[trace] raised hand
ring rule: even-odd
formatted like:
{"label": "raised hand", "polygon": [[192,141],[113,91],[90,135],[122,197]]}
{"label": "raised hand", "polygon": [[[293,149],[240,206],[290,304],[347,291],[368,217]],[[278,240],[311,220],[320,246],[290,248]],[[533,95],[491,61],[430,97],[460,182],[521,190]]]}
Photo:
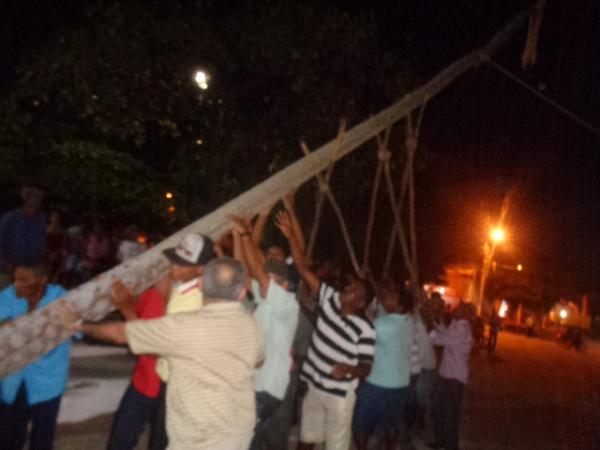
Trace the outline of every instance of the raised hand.
{"label": "raised hand", "polygon": [[124,285],[122,281],[118,279],[114,279],[112,283],[111,288],[110,294],[111,302],[116,308],[120,310],[124,306],[132,304],[135,300],[135,295]]}
{"label": "raised hand", "polygon": [[241,217],[236,215],[231,214],[233,215],[228,215],[227,218],[229,219],[233,226],[233,230],[241,234],[250,232],[250,227],[247,221]]}
{"label": "raised hand", "polygon": [[284,206],[287,211],[293,211],[295,202],[295,196],[296,190],[294,189],[290,191],[289,191],[282,199]]}
{"label": "raised hand", "polygon": [[333,366],[331,374],[334,379],[343,379],[350,375],[351,377],[354,367],[347,364],[341,363],[337,363]]}
{"label": "raised hand", "polygon": [[292,229],[290,219],[288,213],[284,211],[279,211],[276,216],[275,224],[277,227],[286,238],[290,239],[292,235]]}
{"label": "raised hand", "polygon": [[269,216],[270,213],[276,204],[277,203],[272,203],[259,213],[259,216]]}

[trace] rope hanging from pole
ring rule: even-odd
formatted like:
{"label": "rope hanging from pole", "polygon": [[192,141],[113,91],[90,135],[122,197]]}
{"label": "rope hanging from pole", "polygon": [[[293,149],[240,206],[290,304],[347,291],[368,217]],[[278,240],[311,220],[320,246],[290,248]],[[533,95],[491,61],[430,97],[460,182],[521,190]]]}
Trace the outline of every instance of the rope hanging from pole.
{"label": "rope hanging from pole", "polygon": [[[315,204],[315,210],[314,217],[306,253],[307,259],[311,260],[320,224],[322,214],[322,210],[325,198],[325,193],[329,188],[329,184],[337,157],[339,150],[342,146],[344,141],[344,135],[346,128],[346,123],[344,119],[341,119],[336,142],[336,146],[332,152],[324,176],[318,173],[316,176],[318,182],[319,190],[317,194],[317,198]],[[301,148],[306,157],[310,152],[310,151],[305,143],[301,143]]]}
{"label": "rope hanging from pole", "polygon": [[376,135],[378,147],[377,151],[378,161],[372,193],[364,247],[363,259],[363,263],[362,267],[363,273],[371,273],[369,261],[371,243],[377,204],[378,193],[384,164],[386,164],[390,157],[389,151],[387,150],[389,139],[391,132],[391,127],[388,127],[385,132],[384,138],[382,140],[380,134]]}
{"label": "rope hanging from pole", "polygon": [[[417,268],[416,235],[416,221],[414,215],[415,203],[414,194],[414,156],[417,150],[419,137],[425,109],[429,98],[427,96],[420,110],[415,129],[412,125],[412,112],[408,114],[407,119],[406,143],[407,153],[406,162],[402,178],[400,192],[396,201],[397,209],[401,214],[404,206],[404,201],[407,191],[409,192],[409,205],[412,201],[411,211],[413,211],[412,216],[409,211],[409,221],[411,237],[411,261],[414,267]],[[394,227],[391,232],[383,271],[384,275],[388,275],[390,269],[396,242],[397,233]],[[418,277],[413,281],[418,282]]]}
{"label": "rope hanging from pole", "polygon": [[[319,194],[319,198],[327,198],[332,207],[337,218],[340,226],[346,247],[350,256],[353,268],[356,274],[362,279],[366,278],[364,273],[359,264],[354,247],[351,241],[347,226],[340,208],[330,188],[329,183],[331,175],[331,171],[328,171],[325,177],[320,173],[316,175],[320,187]],[[318,226],[321,218],[322,204],[321,208],[318,212],[318,217],[315,217],[315,220],[313,224],[313,230]],[[311,153],[308,146],[304,143],[301,144],[303,151],[307,154]],[[342,125],[341,130],[346,126]],[[333,167],[333,157],[331,167]],[[327,179],[327,175],[329,175],[329,179]]]}

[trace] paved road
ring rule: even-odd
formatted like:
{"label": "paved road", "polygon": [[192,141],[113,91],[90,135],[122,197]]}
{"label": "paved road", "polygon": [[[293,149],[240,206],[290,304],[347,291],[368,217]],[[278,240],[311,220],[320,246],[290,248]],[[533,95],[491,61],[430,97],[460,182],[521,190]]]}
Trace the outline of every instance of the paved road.
{"label": "paved road", "polygon": [[[464,406],[464,418],[461,436],[461,450],[531,449],[536,450],[600,450],[600,345],[590,346],[585,353],[575,352],[552,342],[501,332],[495,358],[490,359],[486,353],[472,356],[471,377]],[[79,424],[60,426],[55,447],[58,450],[99,450],[104,448],[111,416],[104,415]],[[414,442],[418,450],[426,448],[424,443],[430,440],[428,433],[414,435]],[[296,440],[296,436],[290,436],[292,444]],[[137,449],[145,449],[143,441]]]}
{"label": "paved road", "polygon": [[600,348],[598,344],[592,345],[583,353],[568,349],[553,342],[534,339],[508,333],[500,333],[496,359],[490,360],[485,353],[473,357],[470,383],[467,393],[462,441],[462,448],[467,450],[474,449],[490,450],[499,449],[536,449],[593,450],[600,449]]}

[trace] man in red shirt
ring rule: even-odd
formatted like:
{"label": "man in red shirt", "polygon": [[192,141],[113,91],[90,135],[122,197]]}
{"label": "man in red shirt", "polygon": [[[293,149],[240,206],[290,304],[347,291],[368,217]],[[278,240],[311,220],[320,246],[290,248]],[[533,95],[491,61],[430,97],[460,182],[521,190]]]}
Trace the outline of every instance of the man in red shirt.
{"label": "man in red shirt", "polygon": [[[150,423],[151,442],[152,441],[155,429],[155,419],[160,389],[160,380],[155,370],[156,362],[156,356],[140,355],[137,360],[131,380],[131,384],[127,388],[122,398],[114,418],[107,447],[108,450],[133,450],[136,446],[140,435],[146,423]],[[122,313],[126,320],[138,319],[145,320],[158,318],[165,315],[165,300],[168,296],[170,288],[170,280],[168,274],[153,286],[142,293],[136,301],[132,301],[131,294],[119,280],[113,284],[113,302],[116,308]]]}
{"label": "man in red shirt", "polygon": [[[131,384],[127,389],[116,412],[107,448],[109,450],[134,450],[140,434],[146,422],[150,422],[150,438],[148,448],[152,450],[165,450],[168,445],[168,438],[165,427],[165,384],[162,383],[156,370],[156,360],[155,356],[140,355],[135,368]],[[145,320],[158,318],[165,315],[167,302],[173,302],[174,298],[169,299],[171,292],[171,282],[180,287],[185,286],[180,284],[194,280],[202,274],[203,266],[215,256],[213,242],[208,238],[196,233],[190,233],[183,238],[176,247],[162,251],[171,263],[170,274],[142,293],[136,304],[134,297],[120,281],[115,281],[113,285],[112,300],[114,305],[123,315],[126,321],[140,319]]]}

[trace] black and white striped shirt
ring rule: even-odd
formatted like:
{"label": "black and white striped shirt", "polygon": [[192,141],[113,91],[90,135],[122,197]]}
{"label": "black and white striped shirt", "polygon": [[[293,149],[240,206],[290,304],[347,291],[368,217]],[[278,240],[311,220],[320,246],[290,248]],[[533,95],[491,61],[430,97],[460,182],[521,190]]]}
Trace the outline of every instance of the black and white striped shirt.
{"label": "black and white striped shirt", "polygon": [[375,334],[374,328],[370,321],[365,317],[355,315],[341,316],[340,309],[340,293],[325,283],[321,283],[319,290],[319,312],[315,329],[312,335],[307,357],[302,367],[301,379],[310,383],[316,388],[334,395],[345,396],[348,391],[356,388],[358,380],[349,377],[341,380],[334,379],[331,375],[333,366],[338,363],[343,363],[355,366],[361,363],[372,363],[374,354]]}

